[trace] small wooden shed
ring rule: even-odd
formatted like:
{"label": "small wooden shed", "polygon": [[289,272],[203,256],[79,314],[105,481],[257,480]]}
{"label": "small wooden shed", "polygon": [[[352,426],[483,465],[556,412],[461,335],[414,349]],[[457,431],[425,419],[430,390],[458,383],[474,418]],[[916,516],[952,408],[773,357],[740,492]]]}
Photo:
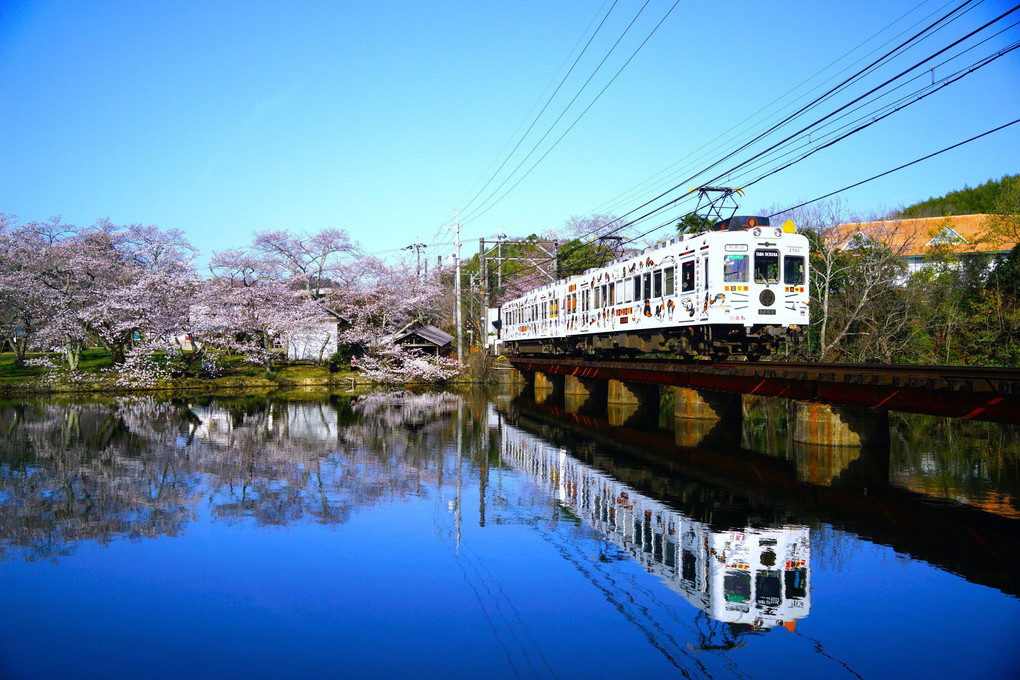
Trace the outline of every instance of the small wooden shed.
{"label": "small wooden shed", "polygon": [[412,349],[438,356],[446,355],[452,350],[454,337],[434,326],[431,325],[409,330],[394,336],[393,342],[407,349]]}

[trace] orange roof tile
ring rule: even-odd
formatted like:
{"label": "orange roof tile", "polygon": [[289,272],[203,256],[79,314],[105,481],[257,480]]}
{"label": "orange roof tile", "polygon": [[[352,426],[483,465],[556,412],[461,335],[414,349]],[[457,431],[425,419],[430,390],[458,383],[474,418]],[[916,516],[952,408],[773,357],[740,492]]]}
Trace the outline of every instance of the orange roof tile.
{"label": "orange roof tile", "polygon": [[[922,256],[933,246],[943,242],[956,252],[1001,252],[1010,250],[1018,243],[1013,240],[999,240],[988,238],[988,214],[967,215],[890,220],[842,225],[837,231],[848,237],[847,242],[853,235],[862,234],[874,236],[902,256]],[[945,240],[959,236],[959,241]]]}

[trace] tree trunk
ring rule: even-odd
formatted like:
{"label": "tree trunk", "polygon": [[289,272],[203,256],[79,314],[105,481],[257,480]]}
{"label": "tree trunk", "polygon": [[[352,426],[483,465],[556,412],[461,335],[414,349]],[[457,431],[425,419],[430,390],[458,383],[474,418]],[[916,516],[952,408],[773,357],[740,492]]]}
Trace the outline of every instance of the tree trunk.
{"label": "tree trunk", "polygon": [[15,338],[10,341],[10,343],[14,351],[15,355],[14,361],[16,365],[22,365],[24,362],[28,346],[28,340],[26,336],[22,336],[21,338]]}
{"label": "tree trunk", "polygon": [[73,341],[68,337],[65,336],[64,354],[69,367],[73,371],[78,370],[80,363],[82,351],[82,347],[81,343]]}

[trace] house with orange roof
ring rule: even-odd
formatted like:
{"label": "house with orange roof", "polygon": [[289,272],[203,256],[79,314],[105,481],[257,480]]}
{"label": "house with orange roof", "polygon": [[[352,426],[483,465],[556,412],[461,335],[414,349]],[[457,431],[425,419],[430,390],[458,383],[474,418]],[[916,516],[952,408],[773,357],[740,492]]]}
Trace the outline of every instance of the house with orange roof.
{"label": "house with orange roof", "polygon": [[928,264],[930,256],[938,249],[961,256],[978,253],[988,255],[992,261],[1006,256],[1017,243],[1016,239],[989,232],[990,216],[986,214],[900,219],[842,225],[836,229],[838,248],[853,249],[861,238],[871,238],[888,247],[906,262],[909,275],[921,270]]}

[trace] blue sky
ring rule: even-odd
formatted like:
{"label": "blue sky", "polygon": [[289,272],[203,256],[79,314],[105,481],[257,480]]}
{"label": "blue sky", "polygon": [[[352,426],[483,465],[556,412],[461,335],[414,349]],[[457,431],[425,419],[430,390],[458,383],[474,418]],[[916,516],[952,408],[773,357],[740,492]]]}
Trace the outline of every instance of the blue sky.
{"label": "blue sky", "polygon": [[[389,256],[417,240],[430,244],[429,257],[450,253],[455,210],[460,210],[465,256],[476,251],[478,237],[521,236],[561,227],[568,218],[598,212],[626,213],[675,183],[686,189],[713,178],[712,171],[696,172],[734,148],[741,133],[757,132],[834,84],[959,3],[893,0],[882,2],[680,3],[664,0],[603,2],[250,2],[39,2],[0,1],[0,210],[30,221],[61,214],[66,222],[87,226],[99,218],[181,228],[202,253],[248,244],[255,230],[344,228],[370,252]],[[742,212],[792,205],[870,177],[1020,117],[1020,49],[861,132],[748,188]],[[1019,171],[1020,124],[842,195],[852,209],[868,215]],[[842,97],[844,103],[1011,8],[1012,3],[988,0]],[[995,25],[1008,30],[935,70],[937,80],[1019,40],[1018,12]],[[608,16],[580,61],[501,173],[493,174],[525,132],[607,12]],[[544,141],[539,140],[621,35],[619,44]],[[683,203],[643,224],[645,231],[693,207]],[[932,81],[927,63],[901,95]],[[805,124],[838,106],[828,103],[802,119]],[[755,173],[715,181],[741,186]],[[941,61],[976,43],[972,40],[936,59]],[[553,146],[590,103],[587,113]]]}

